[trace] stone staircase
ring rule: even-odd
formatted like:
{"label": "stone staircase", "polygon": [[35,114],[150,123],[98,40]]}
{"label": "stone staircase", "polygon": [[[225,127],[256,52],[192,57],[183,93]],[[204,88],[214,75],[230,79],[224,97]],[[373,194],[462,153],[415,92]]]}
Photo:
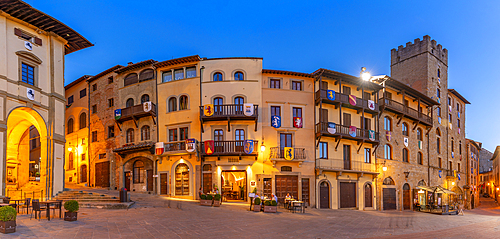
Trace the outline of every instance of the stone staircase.
{"label": "stone staircase", "polygon": [[75,200],[79,202],[79,206],[82,208],[88,208],[111,209],[128,209],[135,202],[127,202],[121,203],[117,197],[104,194],[82,191],[72,190],[64,191],[57,194],[53,199],[56,200],[63,200],[63,202],[71,200]]}

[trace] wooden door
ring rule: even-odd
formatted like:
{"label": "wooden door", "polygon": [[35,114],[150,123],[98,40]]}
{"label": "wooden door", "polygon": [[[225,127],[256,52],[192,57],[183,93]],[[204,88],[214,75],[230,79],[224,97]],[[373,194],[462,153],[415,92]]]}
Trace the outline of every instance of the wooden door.
{"label": "wooden door", "polygon": [[328,110],[326,109],[321,109],[320,114],[320,122],[328,122]]}
{"label": "wooden door", "polygon": [[272,192],[272,179],[270,178],[264,178],[263,183],[263,195],[269,197],[271,196]]}
{"label": "wooden door", "polygon": [[410,187],[406,182],[403,187],[403,210],[410,210],[411,208],[411,200]]}
{"label": "wooden door", "polygon": [[291,196],[296,199],[300,199],[298,197],[298,178],[297,176],[285,175],[276,175],[276,180],[275,178],[276,183],[275,190],[279,202],[283,202],[285,197],[287,193]]}
{"label": "wooden door", "polygon": [[168,194],[168,173],[161,173],[160,176],[160,194],[164,195]]}
{"label": "wooden door", "polygon": [[322,182],[320,185],[320,208],[330,208],[329,205],[330,200],[329,198],[330,194],[329,189],[330,188],[328,183],[326,182]]}
{"label": "wooden door", "polygon": [[153,171],[151,170],[147,170],[147,191],[153,191]]}
{"label": "wooden door", "polygon": [[321,81],[321,89],[324,90],[328,90],[328,82],[326,81]]}
{"label": "wooden door", "polygon": [[340,182],[340,208],[352,208],[356,207],[356,183]]}
{"label": "wooden door", "polygon": [[309,192],[309,178],[302,178],[302,200],[305,204],[309,206],[310,205]]}
{"label": "wooden door", "polygon": [[107,162],[96,163],[95,168],[95,186],[98,187],[110,187],[110,163],[109,161],[105,161]]}
{"label": "wooden door", "polygon": [[128,190],[126,191],[130,191],[131,187],[130,188],[131,172],[126,172],[124,173],[125,181],[125,188]]}
{"label": "wooden door", "polygon": [[204,193],[207,193],[212,191],[212,173],[203,173],[203,189]]}
{"label": "wooden door", "polygon": [[80,179],[81,181],[79,182],[83,183],[87,182],[87,165],[83,165],[81,166],[80,175]]}
{"label": "wooden door", "polygon": [[394,188],[383,188],[383,209],[386,210],[396,210],[396,189]]}
{"label": "wooden door", "polygon": [[365,208],[368,207],[373,207],[372,200],[372,188],[371,184],[366,184],[364,190],[365,201]]}

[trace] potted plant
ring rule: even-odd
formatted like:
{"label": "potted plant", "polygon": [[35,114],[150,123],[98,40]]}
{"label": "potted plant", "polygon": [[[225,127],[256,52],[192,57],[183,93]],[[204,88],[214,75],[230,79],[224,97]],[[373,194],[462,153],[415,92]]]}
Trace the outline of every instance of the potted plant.
{"label": "potted plant", "polygon": [[13,207],[9,206],[3,206],[5,207],[0,207],[0,232],[4,233],[4,234],[17,232],[16,231],[16,221],[17,213],[15,209]]}
{"label": "potted plant", "polygon": [[[205,206],[211,206],[212,204],[212,200],[211,195],[207,195],[203,194],[200,197],[200,205]],[[208,196],[210,196],[210,199],[208,199]]]}
{"label": "potted plant", "polygon": [[213,202],[213,206],[216,207],[220,207],[221,203],[221,195],[219,194],[215,194]]}
{"label": "potted plant", "polygon": [[65,213],[64,220],[67,221],[76,221],[77,219],[77,212],[79,209],[79,205],[77,201],[75,200],[69,200],[64,203],[64,207],[67,211]]}
{"label": "potted plant", "polygon": [[261,199],[257,197],[257,198],[254,199],[254,211],[256,212],[260,212],[261,210]]}
{"label": "potted plant", "polygon": [[266,202],[265,200],[264,207],[264,212],[269,213],[276,213],[277,211],[277,204],[275,200],[267,200]]}

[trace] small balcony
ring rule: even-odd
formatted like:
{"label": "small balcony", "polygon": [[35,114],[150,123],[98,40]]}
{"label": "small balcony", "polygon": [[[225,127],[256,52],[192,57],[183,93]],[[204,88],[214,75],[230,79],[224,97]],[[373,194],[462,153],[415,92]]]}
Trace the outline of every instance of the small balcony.
{"label": "small balcony", "polygon": [[[207,121],[228,121],[228,129],[230,132],[230,122],[233,120],[250,120],[255,121],[255,131],[257,131],[258,111],[258,105],[253,105],[253,114],[245,114],[244,109],[244,105],[238,104],[226,104],[222,105],[214,105],[213,112],[212,116],[206,116],[204,112],[204,106],[200,106],[200,120],[202,124]],[[202,131],[204,132],[203,126]]]}
{"label": "small balcony", "polygon": [[375,163],[367,163],[358,161],[338,159],[316,159],[316,167],[321,170],[325,171],[348,172],[361,173],[374,174],[378,174]]}
{"label": "small balcony", "polygon": [[175,142],[165,142],[164,145],[164,155],[175,155],[186,154],[190,153],[186,150],[186,142],[184,141],[179,141]]}
{"label": "small balcony", "polygon": [[121,109],[121,118],[115,120],[120,123],[121,123],[125,121],[132,120],[136,120],[140,118],[145,117],[151,116],[152,118],[156,117],[156,106],[154,103],[150,103],[153,105],[149,111],[145,111],[145,108],[143,104],[141,104]]}
{"label": "small balcony", "polygon": [[396,113],[402,114],[404,116],[420,122],[426,125],[431,126],[433,125],[433,121],[432,117],[429,116],[412,108],[394,100],[386,98],[382,98],[380,101],[380,105],[381,109],[385,108],[390,110]]}
{"label": "small balcony", "polygon": [[[270,150],[270,158],[271,160],[282,161],[289,161],[285,159],[285,154],[284,147],[271,147]],[[304,161],[306,158],[306,153],[305,148],[293,148],[294,150],[294,158],[290,161]]]}
{"label": "small balcony", "polygon": [[201,149],[202,155],[207,156],[246,156],[244,155],[253,156],[257,156],[258,154],[258,141],[254,140],[253,143],[254,143],[253,152],[249,154],[245,153],[244,148],[244,141],[240,140],[242,141],[214,141],[214,150],[213,154],[210,155],[206,153],[205,148],[205,143],[207,142],[202,142],[201,145]]}
{"label": "small balcony", "polygon": [[378,144],[379,142],[379,134],[378,132],[374,132],[374,140],[370,139],[369,130],[366,129],[356,128],[356,134],[353,138],[353,136],[349,134],[349,130],[350,126],[346,126],[338,124],[335,124],[335,132],[333,133],[329,132],[328,129],[328,122],[321,122],[316,124],[316,137],[324,136],[331,137],[351,139],[354,140],[371,142],[374,144]]}
{"label": "small balcony", "polygon": [[315,100],[317,105],[320,102],[337,105],[340,104],[344,107],[352,108],[357,110],[362,109],[363,109],[367,112],[374,114],[379,112],[379,108],[378,103],[374,103],[374,110],[370,109],[368,104],[368,100],[356,97],[356,105],[354,106],[350,104],[349,99],[349,95],[337,92],[335,92],[335,98],[333,101],[327,98],[327,90],[319,90],[315,92]]}

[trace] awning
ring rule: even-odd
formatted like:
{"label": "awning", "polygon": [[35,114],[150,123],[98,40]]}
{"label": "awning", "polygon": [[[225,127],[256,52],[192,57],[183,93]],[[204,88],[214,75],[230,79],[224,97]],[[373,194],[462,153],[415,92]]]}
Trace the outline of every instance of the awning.
{"label": "awning", "polygon": [[434,191],[434,188],[433,187],[425,186],[418,186],[415,188],[420,189],[427,191],[432,192]]}
{"label": "awning", "polygon": [[435,186],[431,187],[427,186],[417,186],[416,188],[424,190],[431,192],[438,193],[455,194],[457,194],[456,193],[450,190],[444,188],[440,186]]}

